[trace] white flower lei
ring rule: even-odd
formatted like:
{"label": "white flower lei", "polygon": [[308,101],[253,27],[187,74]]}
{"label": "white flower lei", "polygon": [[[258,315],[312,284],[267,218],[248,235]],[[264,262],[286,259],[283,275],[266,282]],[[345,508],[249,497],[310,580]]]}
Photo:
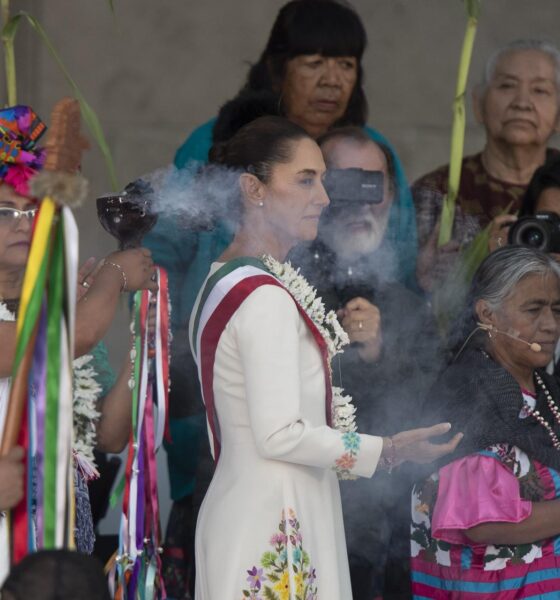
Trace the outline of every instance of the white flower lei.
{"label": "white flower lei", "polygon": [[83,465],[81,459],[85,459],[91,466],[95,467],[93,451],[96,444],[96,423],[101,414],[97,409],[97,401],[102,391],[101,385],[97,382],[95,369],[89,363],[93,360],[93,355],[84,355],[74,360],[73,365],[73,412],[74,434],[74,451],[79,464],[87,471],[87,467]]}
{"label": "white flower lei", "polygon": [[[299,268],[295,270],[289,262],[281,263],[269,255],[265,255],[261,259],[267,269],[281,282],[307,314],[319,331],[327,345],[330,371],[330,363],[337,354],[342,352],[342,348],[350,342],[347,334],[340,324],[334,311],[326,312],[324,304],[321,298],[317,296],[317,292],[300,273]],[[332,427],[343,432],[356,432],[355,415],[356,409],[352,402],[351,396],[345,395],[343,389],[332,385]]]}

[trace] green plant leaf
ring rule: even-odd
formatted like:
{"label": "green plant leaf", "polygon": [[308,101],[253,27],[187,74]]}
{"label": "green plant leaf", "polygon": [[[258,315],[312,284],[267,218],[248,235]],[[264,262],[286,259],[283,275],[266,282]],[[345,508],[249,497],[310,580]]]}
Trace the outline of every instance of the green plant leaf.
{"label": "green plant leaf", "polygon": [[19,23],[21,19],[19,14],[14,15],[16,16],[11,17],[9,21],[3,26],[1,33],[3,40],[13,41],[17,32],[18,26],[19,28]]}
{"label": "green plant leaf", "polygon": [[481,0],[465,0],[467,11],[469,18],[475,19],[479,18],[481,6]]}
{"label": "green plant leaf", "polygon": [[20,19],[16,16],[8,19],[2,30],[1,34],[4,51],[5,72],[6,76],[7,96],[7,101],[9,106],[13,106],[17,104],[17,94],[16,69],[14,43],[15,38],[19,25]]}
{"label": "green plant leaf", "polygon": [[[483,230],[479,232],[470,244],[464,248],[458,259],[456,267],[450,271],[441,284],[433,293],[433,304],[434,312],[440,333],[443,339],[447,337],[451,329],[456,323],[461,313],[465,309],[468,291],[474,275],[479,266],[489,253],[489,242],[492,223],[489,223]],[[499,215],[510,214],[512,203],[510,203]]]}
{"label": "green plant leaf", "polygon": [[438,241],[438,246],[442,246],[450,242],[455,214],[455,206],[460,183],[466,122],[465,99],[466,87],[477,28],[477,21],[480,10],[480,0],[465,0],[469,16],[464,37],[459,64],[454,102],[453,103],[453,114],[448,182],[448,191],[443,203],[441,214]]}
{"label": "green plant leaf", "polygon": [[105,138],[104,132],[97,116],[95,112],[88,103],[74,80],[66,68],[44,29],[35,17],[24,11],[20,11],[12,20],[18,18],[25,18],[42,39],[52,57],[58,65],[67,81],[80,105],[82,117],[90,133],[102,152],[112,185],[114,190],[119,189],[115,168],[111,152]]}
{"label": "green plant leaf", "polygon": [[279,598],[277,594],[268,586],[264,586],[263,591],[265,600],[279,600]]}

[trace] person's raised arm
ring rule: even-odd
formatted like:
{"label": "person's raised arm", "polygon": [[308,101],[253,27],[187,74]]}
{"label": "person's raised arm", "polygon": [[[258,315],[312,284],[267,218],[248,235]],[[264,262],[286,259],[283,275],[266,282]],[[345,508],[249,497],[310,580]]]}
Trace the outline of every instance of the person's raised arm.
{"label": "person's raised arm", "polygon": [[101,416],[97,424],[97,449],[109,453],[119,453],[126,447],[130,434],[132,419],[131,415],[132,405],[132,394],[128,384],[132,374],[132,366],[130,360],[126,360],[123,364],[117,380],[106,396],[101,400],[100,407]]}
{"label": "person's raised arm", "polygon": [[154,291],[158,288],[156,282],[151,279],[155,272],[150,250],[144,248],[136,248],[110,254],[103,262],[101,266],[97,271],[86,293],[77,304],[76,315],[75,348],[75,356],[80,356],[88,352],[102,339],[109,327],[114,317],[121,292],[133,291],[141,289],[150,289]]}
{"label": "person's raised arm", "polygon": [[[96,427],[97,439],[97,448],[103,452],[114,453],[119,453],[125,448],[130,436],[132,421],[132,393],[129,386],[129,381],[132,376],[132,364],[128,352],[117,380],[105,397],[101,399],[99,408],[101,415]],[[156,312],[155,305],[151,304],[148,313],[148,330],[152,340],[155,333]]]}

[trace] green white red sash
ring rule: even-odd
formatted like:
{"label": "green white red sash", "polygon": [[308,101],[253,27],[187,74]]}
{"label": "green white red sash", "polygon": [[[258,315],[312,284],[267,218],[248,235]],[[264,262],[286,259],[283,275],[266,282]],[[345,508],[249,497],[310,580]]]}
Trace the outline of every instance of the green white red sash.
{"label": "green white red sash", "polygon": [[[191,345],[197,363],[203,398],[206,410],[208,423],[212,439],[211,445],[216,463],[220,453],[220,430],[214,404],[213,376],[215,357],[220,338],[228,322],[242,303],[254,290],[263,285],[274,285],[282,288],[289,292],[276,277],[271,274],[260,260],[254,258],[242,257],[226,263],[207,279],[198,301],[191,330]],[[326,422],[331,425],[332,388],[327,345],[319,330],[306,312],[290,294],[317,344],[321,354],[324,369],[326,394],[325,402]]]}

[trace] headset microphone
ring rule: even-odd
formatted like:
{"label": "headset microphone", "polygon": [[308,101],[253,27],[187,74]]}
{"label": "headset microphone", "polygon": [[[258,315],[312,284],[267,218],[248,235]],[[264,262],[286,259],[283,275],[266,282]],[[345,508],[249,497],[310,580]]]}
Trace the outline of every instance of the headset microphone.
{"label": "headset microphone", "polygon": [[491,325],[489,325],[478,322],[477,324],[479,328],[490,332],[499,333],[507,336],[524,344],[528,345],[531,350],[536,353],[541,352],[542,347],[539,343],[535,342],[529,342],[520,338],[509,333],[498,329]]}

